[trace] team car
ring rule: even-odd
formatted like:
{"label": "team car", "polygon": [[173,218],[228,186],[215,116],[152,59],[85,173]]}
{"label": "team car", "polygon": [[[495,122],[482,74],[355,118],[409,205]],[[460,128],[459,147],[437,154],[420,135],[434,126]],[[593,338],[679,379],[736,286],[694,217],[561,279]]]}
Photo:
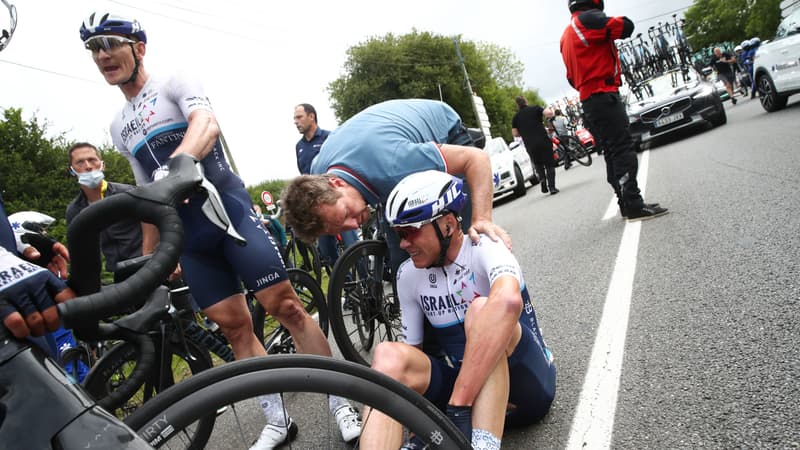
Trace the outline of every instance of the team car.
{"label": "team car", "polygon": [[702,127],[708,128],[725,124],[727,120],[726,113],[718,91],[715,85],[693,71],[685,83],[681,74],[669,73],[648,81],[651,92],[641,100],[629,93],[626,101],[631,133],[637,151],[647,147],[657,139],[662,138],[681,130]]}
{"label": "team car", "polygon": [[540,182],[535,174],[533,165],[524,145],[514,143],[511,148],[502,137],[488,138],[484,148],[490,156],[493,174],[494,200],[511,195],[517,197],[524,196],[527,192],[526,182],[530,181],[532,186]]}
{"label": "team car", "polygon": [[800,9],[796,9],[779,24],[774,39],[759,46],[754,59],[754,73],[758,94],[762,107],[768,112],[773,112],[785,108],[789,96],[796,93],[800,93]]}

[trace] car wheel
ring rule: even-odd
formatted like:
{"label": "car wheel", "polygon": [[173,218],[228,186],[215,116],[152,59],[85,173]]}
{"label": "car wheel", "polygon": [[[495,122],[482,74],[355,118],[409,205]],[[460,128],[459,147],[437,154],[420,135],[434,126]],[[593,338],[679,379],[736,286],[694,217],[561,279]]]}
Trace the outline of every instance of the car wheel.
{"label": "car wheel", "polygon": [[727,116],[723,105],[720,103],[718,107],[719,111],[711,118],[710,122],[714,127],[723,125],[727,123]]}
{"label": "car wheel", "polygon": [[514,169],[516,182],[516,186],[514,190],[514,195],[517,197],[521,197],[527,194],[527,189],[525,185],[525,181],[523,177],[522,172],[518,165],[514,164]]}
{"label": "car wheel", "polygon": [[785,107],[789,98],[786,96],[779,95],[775,88],[774,83],[768,75],[762,74],[758,79],[758,94],[763,108],[768,112],[772,112],[777,111]]}

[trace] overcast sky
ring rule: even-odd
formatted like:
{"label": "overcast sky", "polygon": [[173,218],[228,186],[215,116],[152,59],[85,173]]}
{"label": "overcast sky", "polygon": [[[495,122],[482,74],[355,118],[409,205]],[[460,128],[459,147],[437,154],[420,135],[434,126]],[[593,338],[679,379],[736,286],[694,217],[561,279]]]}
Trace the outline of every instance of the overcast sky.
{"label": "overcast sky", "polygon": [[[525,65],[524,86],[538,90],[547,101],[575,94],[566,82],[557,42],[570,17],[564,0],[407,0],[400,2],[363,1],[359,0],[284,2],[181,0],[13,0],[18,10],[18,28],[10,44],[0,55],[0,107],[22,108],[26,118],[35,113],[52,134],[65,133],[68,139],[110,145],[109,124],[125,100],[119,90],[106,84],[80,41],[78,31],[83,18],[93,11],[107,11],[139,19],[149,36],[145,64],[150,74],[177,70],[193,72],[203,82],[240,173],[248,186],[269,179],[286,179],[297,175],[294,146],[300,136],[292,122],[294,105],[307,101],[318,109],[320,126],[330,130],[337,126],[325,87],[342,73],[346,49],[371,37],[411,32],[412,28],[448,36],[460,34],[467,40],[491,42],[510,49]],[[627,15],[637,24],[637,32],[686,9],[694,0],[612,0],[605,2],[608,15]],[[6,18],[0,25],[7,28]]]}

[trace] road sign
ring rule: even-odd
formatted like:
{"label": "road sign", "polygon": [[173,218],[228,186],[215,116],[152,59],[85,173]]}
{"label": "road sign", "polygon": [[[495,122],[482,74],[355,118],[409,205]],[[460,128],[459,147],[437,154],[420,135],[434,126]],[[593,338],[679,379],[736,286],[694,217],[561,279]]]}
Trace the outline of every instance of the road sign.
{"label": "road sign", "polygon": [[261,195],[261,199],[263,203],[265,206],[269,206],[273,204],[273,200],[272,195],[269,191],[262,191]]}

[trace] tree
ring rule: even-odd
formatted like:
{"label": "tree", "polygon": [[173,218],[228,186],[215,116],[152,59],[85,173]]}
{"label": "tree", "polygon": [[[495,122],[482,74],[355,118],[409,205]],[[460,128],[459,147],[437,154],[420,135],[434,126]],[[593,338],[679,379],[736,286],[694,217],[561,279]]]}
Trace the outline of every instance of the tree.
{"label": "tree", "polygon": [[685,31],[691,46],[695,49],[711,47],[724,42],[738,43],[750,37],[757,35],[763,39],[772,37],[780,20],[780,0],[698,0],[685,12]]}
{"label": "tree", "polygon": [[750,12],[745,30],[748,37],[753,37],[757,36],[763,40],[772,39],[781,20],[781,0],[756,0]]}
{"label": "tree", "polygon": [[[456,54],[453,38],[415,30],[408,34],[397,36],[390,33],[382,37],[370,39],[347,50],[348,57],[344,66],[345,74],[327,85],[332,101],[331,106],[339,121],[344,121],[369,106],[386,100],[404,98],[416,98],[441,99],[457,111],[466,125],[472,127],[478,126],[461,65]],[[492,44],[459,40],[459,46],[473,91],[482,98],[492,125],[492,133],[510,139],[510,122],[513,115],[513,98],[521,92],[523,66],[509,50]]]}
{"label": "tree", "polygon": [[[62,135],[51,138],[46,137],[46,123],[42,124],[37,117],[33,117],[27,122],[22,119],[21,109],[5,109],[0,125],[0,155],[0,184],[7,212],[11,213],[30,210],[41,212],[58,220],[49,230],[50,235],[61,241],[66,241],[66,226],[64,218],[66,207],[79,191],[76,180],[69,172],[68,150],[74,142],[69,142]],[[133,176],[129,164],[122,155],[110,148],[99,149],[106,164],[105,173],[107,179],[119,182],[133,184]]]}

